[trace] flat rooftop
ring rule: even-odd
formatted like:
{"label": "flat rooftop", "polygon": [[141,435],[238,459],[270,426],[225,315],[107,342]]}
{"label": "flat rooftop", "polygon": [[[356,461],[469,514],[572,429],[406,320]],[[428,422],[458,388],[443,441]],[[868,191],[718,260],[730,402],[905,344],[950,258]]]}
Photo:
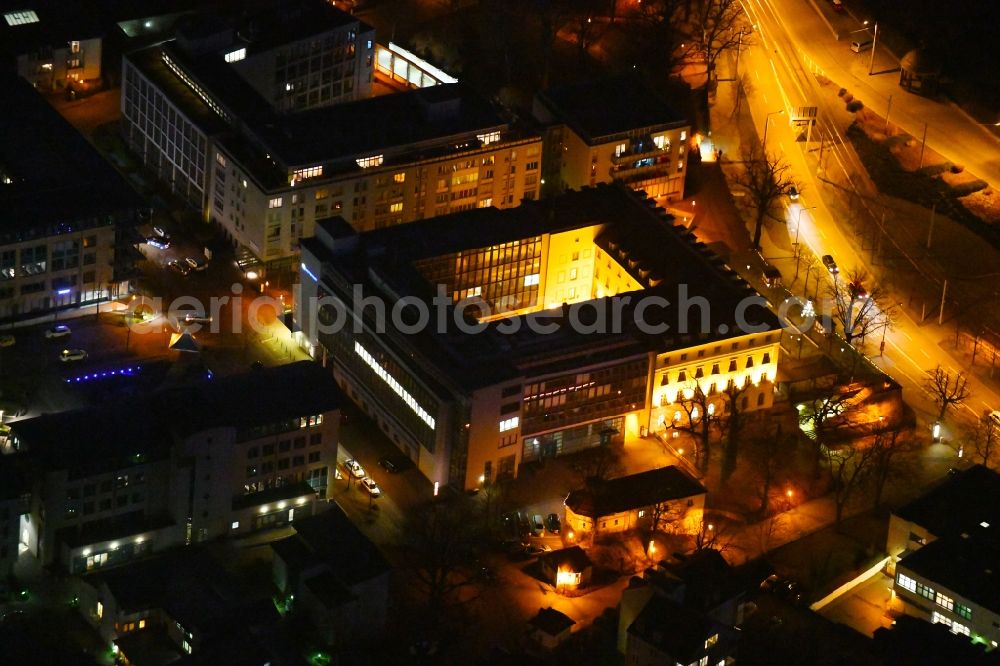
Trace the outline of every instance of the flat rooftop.
{"label": "flat rooftop", "polygon": [[538,94],[538,98],[558,119],[567,124],[582,138],[591,144],[605,140],[613,136],[644,128],[658,126],[685,126],[690,122],[636,76],[622,75],[575,83],[551,88]]}
{"label": "flat rooftop", "polygon": [[185,386],[163,389],[110,405],[44,415],[10,424],[12,431],[25,446],[29,456],[40,458],[47,469],[73,469],[83,473],[117,465],[124,467],[167,458],[175,435],[183,436],[214,427],[253,427],[305,415],[318,414],[338,408],[341,400],[340,390],[329,371],[309,360],[280,366],[257,369],[245,374],[217,378]]}
{"label": "flat rooftop", "polygon": [[894,511],[895,515],[921,526],[939,538],[947,536],[973,532],[984,521],[1000,530],[1000,474],[982,465],[975,465],[948,477],[944,483],[924,495]]}
{"label": "flat rooftop", "polygon": [[594,518],[645,507],[668,501],[686,498],[706,493],[705,487],[687,473],[674,465],[616,478],[601,482],[591,487],[572,491],[565,500],[566,506],[576,513]]}
{"label": "flat rooftop", "polygon": [[937,539],[899,560],[898,566],[918,574],[934,584],[942,586],[995,613],[1000,611],[1000,525],[992,525],[986,528],[979,526],[970,533]]}
{"label": "flat rooftop", "polygon": [[3,91],[3,108],[0,119],[0,177],[9,180],[0,182],[0,243],[38,234],[51,235],[79,230],[83,224],[91,225],[90,219],[124,211],[141,205],[141,199],[112,166],[106,162],[78,131],[62,118],[28,82],[14,75],[0,75],[0,87]]}
{"label": "flat rooftop", "polygon": [[[442,373],[448,373],[457,384],[472,389],[522,375],[529,368],[532,375],[630,356],[640,358],[655,350],[663,351],[745,334],[735,316],[740,302],[756,293],[688,231],[642,196],[618,185],[602,185],[540,201],[526,201],[515,209],[476,209],[360,234],[356,251],[333,255],[318,239],[303,239],[303,247],[349,284],[362,284],[365,294],[380,294],[390,303],[403,296],[415,296],[429,303],[436,292],[413,265],[417,261],[467,249],[482,248],[531,237],[595,225],[605,225],[596,242],[624,265],[633,266],[639,285],[654,275],[660,283],[615,298],[631,297],[620,309],[621,332],[612,332],[614,310],[609,298],[580,302],[551,311],[542,310],[515,318],[523,323],[513,334],[500,322],[489,323],[481,334],[464,333],[451,327],[444,333],[427,330],[419,334],[402,336],[400,351],[405,358],[417,350]],[[609,333],[580,332],[565,324],[549,334],[538,334],[526,323],[529,318],[536,322],[567,321],[570,313],[583,323],[597,326],[600,316]],[[661,334],[649,335],[635,325],[636,310],[643,295],[664,297],[669,303],[663,308],[649,307],[641,316],[646,323],[666,323],[670,328]],[[745,313],[745,323],[776,331],[781,324],[763,304],[750,304]],[[691,298],[702,296],[710,303],[708,331],[701,331],[700,308],[692,307],[681,313],[677,296],[682,284]],[[381,340],[392,346],[392,333]],[[425,379],[432,388],[435,381],[428,375]],[[682,322],[690,332],[681,331]]]}

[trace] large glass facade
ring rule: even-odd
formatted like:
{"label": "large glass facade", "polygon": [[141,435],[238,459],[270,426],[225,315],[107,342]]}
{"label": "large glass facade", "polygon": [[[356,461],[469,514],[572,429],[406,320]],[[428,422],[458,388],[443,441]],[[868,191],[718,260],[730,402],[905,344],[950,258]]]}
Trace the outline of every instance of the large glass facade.
{"label": "large glass facade", "polygon": [[572,424],[621,414],[641,408],[645,402],[647,384],[648,360],[643,358],[587,372],[570,374],[526,385],[522,408],[521,432],[526,435],[564,427]]}
{"label": "large glass facade", "polygon": [[465,299],[481,300],[491,313],[538,306],[542,252],[541,238],[537,236],[492,246],[467,250],[421,260],[415,263],[416,268],[432,286],[443,285],[455,302]]}

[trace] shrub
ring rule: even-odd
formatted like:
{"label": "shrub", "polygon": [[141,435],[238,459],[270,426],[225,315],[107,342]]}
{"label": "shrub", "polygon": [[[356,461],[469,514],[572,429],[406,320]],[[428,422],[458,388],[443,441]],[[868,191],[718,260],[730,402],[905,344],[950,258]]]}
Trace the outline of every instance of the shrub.
{"label": "shrub", "polygon": [[838,97],[842,97],[847,94],[847,92],[846,88],[841,88],[838,93]]}
{"label": "shrub", "polygon": [[853,94],[849,93],[848,93],[843,96],[843,101],[844,99],[845,103],[850,103],[854,98]]}
{"label": "shrub", "polygon": [[953,164],[950,169],[951,173],[956,174],[962,173],[964,170],[964,166],[959,164]]}
{"label": "shrub", "polygon": [[972,181],[960,183],[951,186],[952,191],[956,197],[962,197],[984,189],[989,185],[985,181],[977,179]]}
{"label": "shrub", "polygon": [[953,163],[947,162],[929,165],[922,167],[915,172],[919,175],[930,176],[935,176],[951,169]]}
{"label": "shrub", "polygon": [[855,113],[859,111],[864,108],[863,103],[859,100],[853,100],[846,105],[846,111]]}

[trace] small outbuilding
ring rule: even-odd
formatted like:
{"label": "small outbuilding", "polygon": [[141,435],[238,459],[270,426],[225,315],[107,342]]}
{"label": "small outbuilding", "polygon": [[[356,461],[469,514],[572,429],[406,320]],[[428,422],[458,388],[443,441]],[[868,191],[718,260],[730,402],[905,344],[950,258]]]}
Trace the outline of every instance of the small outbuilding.
{"label": "small outbuilding", "polygon": [[574,589],[588,585],[592,576],[593,564],[583,549],[578,546],[574,546],[546,553],[538,559],[544,578],[559,589]]}
{"label": "small outbuilding", "polygon": [[900,61],[900,86],[909,91],[927,96],[936,94],[939,86],[942,67],[939,61],[929,54],[925,48],[918,48],[907,52]]}
{"label": "small outbuilding", "polygon": [[528,622],[529,626],[528,636],[531,640],[546,649],[554,649],[571,636],[572,626],[577,623],[566,615],[549,607],[540,610],[538,614]]}

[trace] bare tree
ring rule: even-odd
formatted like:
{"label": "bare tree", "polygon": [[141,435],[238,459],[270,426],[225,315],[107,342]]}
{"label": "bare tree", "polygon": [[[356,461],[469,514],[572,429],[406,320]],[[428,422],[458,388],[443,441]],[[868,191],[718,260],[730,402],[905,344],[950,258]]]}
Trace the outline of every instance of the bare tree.
{"label": "bare tree", "polygon": [[1000,451],[1000,421],[994,412],[987,412],[977,420],[973,433],[973,448],[980,463],[986,467],[992,468],[995,463],[995,459]]}
{"label": "bare tree", "polygon": [[888,425],[877,428],[872,443],[872,455],[870,481],[873,508],[878,508],[881,504],[885,487],[890,480],[906,476],[915,471],[909,463],[907,456],[916,450],[914,439],[906,434],[899,425]]}
{"label": "bare tree", "polygon": [[703,518],[695,535],[695,550],[698,551],[709,549],[724,553],[732,547],[735,534],[726,522],[721,524],[713,522],[710,518]]}
{"label": "bare tree", "polygon": [[694,36],[705,58],[709,85],[714,81],[717,60],[725,52],[737,48],[742,38],[738,24],[741,19],[742,7],[738,0],[702,0],[697,18],[697,29]]}
{"label": "bare tree", "polygon": [[780,424],[773,431],[765,432],[753,438],[748,441],[748,458],[757,478],[757,492],[760,502],[759,515],[763,517],[767,515],[770,509],[770,498],[771,490],[776,481],[782,448],[790,448],[789,438],[785,436]]}
{"label": "bare tree", "polygon": [[939,408],[937,419],[942,421],[951,405],[961,405],[969,396],[968,377],[964,371],[958,373],[953,377],[950,371],[943,368],[939,365],[933,370],[928,372],[928,377],[926,383],[926,388],[932,396]]}
{"label": "bare tree", "polygon": [[837,394],[832,396],[818,398],[802,403],[799,412],[799,421],[800,425],[813,444],[813,463],[815,477],[819,476],[824,447],[832,444],[831,425],[835,419],[845,413],[849,409],[846,403],[847,397],[843,394]]}
{"label": "bare tree", "polygon": [[789,164],[781,157],[768,153],[756,142],[747,142],[741,150],[741,156],[745,167],[734,181],[745,188],[749,196],[749,202],[754,212],[754,222],[753,247],[759,250],[764,220],[768,217],[781,221],[777,211],[780,198],[789,194],[793,187],[801,191],[801,186],[792,178]]}
{"label": "bare tree", "polygon": [[887,305],[888,300],[887,295],[881,288],[876,286],[865,292],[864,285],[868,278],[867,272],[861,269],[854,269],[843,279],[836,277],[829,289],[829,293],[832,298],[834,307],[834,320],[842,326],[844,340],[853,346],[855,340],[861,339],[862,344],[867,336],[887,328],[892,328],[895,322],[896,305]]}
{"label": "bare tree", "polygon": [[694,45],[682,29],[682,16],[685,0],[652,0],[636,5],[632,17],[632,28],[636,45],[636,57],[648,59],[669,76],[677,72]]}
{"label": "bare tree", "polygon": [[723,453],[721,469],[721,477],[723,482],[727,480],[736,469],[739,451],[739,440],[745,419],[743,403],[747,398],[746,394],[751,386],[748,382],[739,386],[735,381],[730,380],[727,385],[721,392],[725,398],[727,407],[724,414],[720,418],[720,425],[723,435]]}
{"label": "bare tree", "polygon": [[624,468],[621,462],[619,452],[609,444],[597,447],[578,455],[573,468],[583,482],[602,481],[621,475]]}
{"label": "bare tree", "polygon": [[425,592],[428,605],[431,609],[439,609],[446,605],[455,592],[476,582],[478,578],[478,571],[475,565],[476,549],[483,536],[479,528],[481,521],[475,519],[476,508],[469,497],[462,495],[457,498],[429,503],[408,514],[404,534],[403,547],[406,551],[415,579]]}
{"label": "bare tree", "polygon": [[694,381],[691,386],[682,390],[678,402],[686,416],[679,421],[675,421],[671,427],[691,434],[695,447],[695,464],[703,473],[708,469],[711,450],[711,433],[713,424],[717,422],[718,418],[713,401],[704,392],[698,382]]}
{"label": "bare tree", "polygon": [[834,448],[825,446],[821,447],[825,455],[832,481],[835,505],[835,525],[840,525],[847,506],[866,485],[871,474],[876,450],[870,446],[864,446],[856,442],[851,442]]}

